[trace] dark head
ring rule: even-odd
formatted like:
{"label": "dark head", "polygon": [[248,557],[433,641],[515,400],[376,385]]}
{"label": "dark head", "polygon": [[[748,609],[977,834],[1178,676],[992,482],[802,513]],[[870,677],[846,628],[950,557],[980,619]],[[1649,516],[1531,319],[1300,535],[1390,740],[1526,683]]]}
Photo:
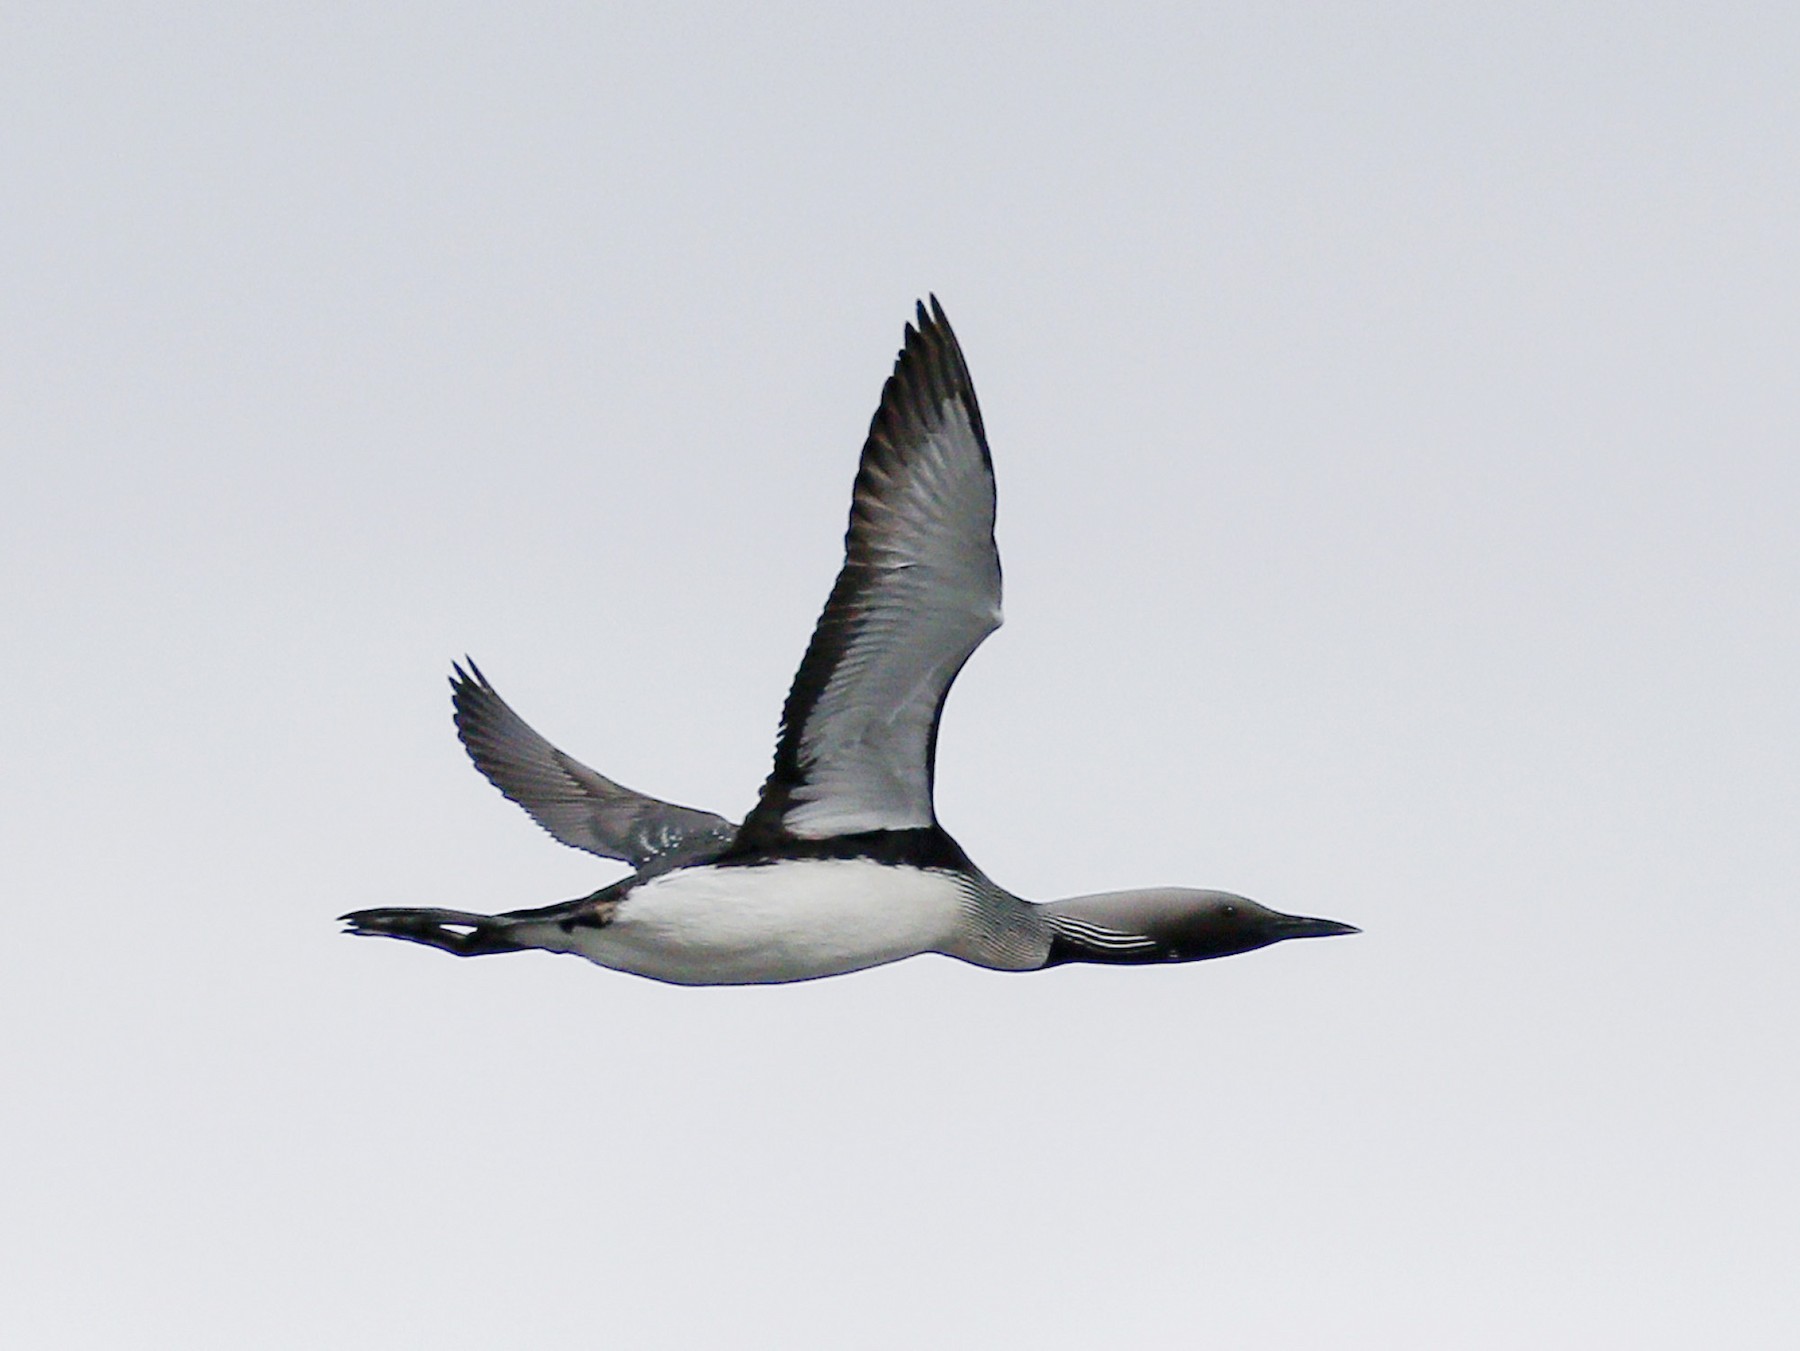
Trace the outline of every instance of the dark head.
{"label": "dark head", "polygon": [[1288,939],[1353,934],[1361,931],[1346,923],[1282,914],[1249,899],[1226,892],[1177,888],[1158,888],[1082,896],[1041,906],[1054,931],[1048,965],[1070,962],[1137,963],[1191,961],[1238,954]]}

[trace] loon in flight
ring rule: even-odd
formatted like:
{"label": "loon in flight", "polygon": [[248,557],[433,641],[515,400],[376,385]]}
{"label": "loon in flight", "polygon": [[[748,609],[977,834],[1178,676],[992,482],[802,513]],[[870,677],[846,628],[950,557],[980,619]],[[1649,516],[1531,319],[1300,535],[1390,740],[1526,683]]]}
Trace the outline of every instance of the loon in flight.
{"label": "loon in flight", "polygon": [[939,824],[932,803],[938,722],[950,685],[977,646],[1001,624],[1001,570],[994,538],[995,484],[983,424],[964,357],[935,296],[910,325],[864,445],[853,491],[845,558],[787,698],[771,774],[742,824],[626,789],[552,746],[505,703],[471,660],[452,677],[456,730],[478,770],[559,842],[631,865],[632,875],[571,902],[492,915],[432,908],[372,908],[343,916],[349,933],[406,939],[464,957],[534,949],[577,954],[605,967],[668,982],[695,985],[782,983],[837,975],[934,952],[998,970],[1035,970],[1071,962],[1141,964],[1192,961],[1246,952],[1287,939],[1358,933],[1347,923],[1282,914],[1233,893],[1172,887],[1112,892],[1034,904],[990,881]]}

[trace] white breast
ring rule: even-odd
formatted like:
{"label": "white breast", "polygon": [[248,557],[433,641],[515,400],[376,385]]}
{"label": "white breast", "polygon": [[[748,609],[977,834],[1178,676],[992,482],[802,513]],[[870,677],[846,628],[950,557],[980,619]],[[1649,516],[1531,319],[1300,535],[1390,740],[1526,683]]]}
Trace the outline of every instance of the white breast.
{"label": "white breast", "polygon": [[744,866],[687,868],[663,875],[630,890],[606,928],[576,930],[572,950],[606,967],[680,984],[782,983],[844,973],[954,946],[965,924],[965,892],[953,874],[937,870],[883,865],[864,860],[826,859]]}

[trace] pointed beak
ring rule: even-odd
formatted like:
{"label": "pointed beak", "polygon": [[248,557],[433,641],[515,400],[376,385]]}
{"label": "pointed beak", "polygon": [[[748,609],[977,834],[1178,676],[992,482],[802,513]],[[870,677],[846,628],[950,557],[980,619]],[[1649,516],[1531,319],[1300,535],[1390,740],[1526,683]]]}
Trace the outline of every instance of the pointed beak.
{"label": "pointed beak", "polygon": [[1356,934],[1362,931],[1355,926],[1331,920],[1297,916],[1282,916],[1279,925],[1279,937],[1283,939],[1321,937]]}

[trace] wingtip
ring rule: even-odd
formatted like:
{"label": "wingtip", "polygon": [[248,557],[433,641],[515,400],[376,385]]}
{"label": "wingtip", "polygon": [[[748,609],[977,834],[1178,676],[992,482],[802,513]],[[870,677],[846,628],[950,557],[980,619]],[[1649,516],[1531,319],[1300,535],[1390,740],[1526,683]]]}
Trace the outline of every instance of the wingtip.
{"label": "wingtip", "polygon": [[924,338],[935,338],[952,333],[951,326],[946,313],[935,292],[928,292],[926,298],[916,301],[914,320],[906,326],[909,336],[915,333]]}
{"label": "wingtip", "polygon": [[466,689],[491,690],[492,687],[473,658],[466,654],[460,661],[453,661],[452,667],[453,673],[450,680],[453,690],[459,693]]}

